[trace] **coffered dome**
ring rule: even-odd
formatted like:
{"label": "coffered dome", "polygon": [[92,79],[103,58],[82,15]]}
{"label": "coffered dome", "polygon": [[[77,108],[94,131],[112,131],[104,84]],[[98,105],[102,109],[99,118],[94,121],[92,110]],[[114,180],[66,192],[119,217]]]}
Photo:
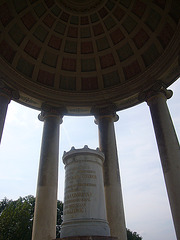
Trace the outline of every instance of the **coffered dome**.
{"label": "coffered dome", "polygon": [[90,115],[91,108],[96,105],[114,104],[117,110],[123,109],[139,103],[138,97],[139,93],[151,87],[158,82],[162,82],[167,87],[180,76],[180,69],[178,60],[180,49],[180,28],[179,24],[180,12],[179,0],[54,0],[0,0],[0,77],[7,85],[19,91],[20,95],[19,102],[39,110],[42,103],[46,102],[52,105],[67,108],[67,114],[78,115]]}

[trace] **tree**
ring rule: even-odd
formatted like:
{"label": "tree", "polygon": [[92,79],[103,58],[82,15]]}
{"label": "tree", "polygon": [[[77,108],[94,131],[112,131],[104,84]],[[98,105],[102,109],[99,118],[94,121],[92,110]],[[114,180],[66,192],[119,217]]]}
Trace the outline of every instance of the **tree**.
{"label": "tree", "polygon": [[133,232],[128,229],[127,230],[127,236],[128,240],[140,240],[144,239],[140,236],[138,236],[140,235],[135,232]]}
{"label": "tree", "polygon": [[[32,234],[33,219],[34,215],[35,202],[35,198],[31,195],[25,197],[21,197],[17,200],[13,201],[14,200],[9,200],[5,198],[1,201],[0,202],[0,240],[31,240]],[[57,203],[57,214],[56,237],[60,239],[60,233],[62,221],[63,209],[63,204],[62,202],[58,200]],[[136,232],[131,232],[128,228],[127,230],[127,234],[128,240],[142,240],[142,236],[141,238]]]}
{"label": "tree", "polygon": [[57,218],[56,233],[56,238],[60,238],[60,234],[61,226],[63,219],[62,221],[63,211],[63,203],[62,202],[58,200],[57,203]]}
{"label": "tree", "polygon": [[[5,198],[1,201],[0,202],[0,240],[31,240],[32,234],[32,230],[34,214],[35,202],[35,198],[31,195],[25,197],[21,197],[17,200],[13,201],[14,200],[9,200]],[[60,237],[60,232],[62,220],[63,210],[63,204],[62,202],[58,200],[57,203],[57,220],[56,231],[57,237]]]}
{"label": "tree", "polygon": [[0,240],[5,240],[3,239],[10,240],[27,240],[31,239],[32,226],[33,216],[35,201],[33,196],[28,196],[24,198],[19,197],[19,199],[15,201],[4,199],[1,201],[0,206]]}

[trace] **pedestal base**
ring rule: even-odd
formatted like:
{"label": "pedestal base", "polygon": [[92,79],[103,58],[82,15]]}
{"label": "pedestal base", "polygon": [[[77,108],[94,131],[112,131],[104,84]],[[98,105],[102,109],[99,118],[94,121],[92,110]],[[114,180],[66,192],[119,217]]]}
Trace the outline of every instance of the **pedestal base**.
{"label": "pedestal base", "polygon": [[110,230],[107,221],[99,219],[76,219],[72,221],[67,221],[62,223],[62,225],[60,237],[63,239],[67,237],[82,236],[89,236],[91,233],[91,236],[110,236]]}
{"label": "pedestal base", "polygon": [[52,239],[55,240],[115,240],[119,239],[117,237],[105,236],[76,236],[74,237],[68,237],[62,238]]}

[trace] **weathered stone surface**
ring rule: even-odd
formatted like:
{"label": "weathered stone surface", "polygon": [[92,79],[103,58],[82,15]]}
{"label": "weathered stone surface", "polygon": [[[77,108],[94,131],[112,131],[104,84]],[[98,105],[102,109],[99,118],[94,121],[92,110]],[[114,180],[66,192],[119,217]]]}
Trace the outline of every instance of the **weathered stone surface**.
{"label": "weathered stone surface", "polygon": [[61,237],[88,236],[110,236],[110,230],[106,218],[106,211],[104,190],[103,177],[102,167],[104,160],[104,155],[99,149],[95,150],[90,149],[86,146],[82,149],[77,149],[72,148],[69,152],[65,153],[63,157],[63,161],[65,165],[66,175],[65,185],[64,206],[63,225],[62,223]]}

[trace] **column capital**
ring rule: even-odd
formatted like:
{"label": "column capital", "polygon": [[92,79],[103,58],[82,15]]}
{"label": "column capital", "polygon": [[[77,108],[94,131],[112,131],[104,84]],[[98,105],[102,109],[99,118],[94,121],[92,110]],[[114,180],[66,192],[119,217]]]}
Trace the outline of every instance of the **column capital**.
{"label": "column capital", "polygon": [[95,119],[95,123],[97,123],[98,120],[104,118],[113,118],[114,122],[118,121],[119,120],[119,116],[116,113],[116,106],[113,104],[105,106],[96,106],[91,109],[91,113],[94,115]]}
{"label": "column capital", "polygon": [[11,99],[15,99],[16,100],[20,98],[19,92],[18,91],[11,88],[5,84],[2,80],[1,78],[0,81],[0,96],[3,96],[9,99],[9,103]]}
{"label": "column capital", "polygon": [[163,82],[158,82],[149,89],[140,93],[138,97],[140,101],[146,101],[148,104],[149,100],[153,99],[158,96],[159,97],[163,97],[167,99],[171,98],[173,94],[172,90],[167,90],[165,84],[161,83]]}
{"label": "column capital", "polygon": [[62,119],[66,111],[64,107],[55,107],[46,103],[43,103],[41,107],[41,112],[38,116],[38,118],[40,121],[44,121],[47,117],[55,117],[59,118],[60,124],[63,122]]}

